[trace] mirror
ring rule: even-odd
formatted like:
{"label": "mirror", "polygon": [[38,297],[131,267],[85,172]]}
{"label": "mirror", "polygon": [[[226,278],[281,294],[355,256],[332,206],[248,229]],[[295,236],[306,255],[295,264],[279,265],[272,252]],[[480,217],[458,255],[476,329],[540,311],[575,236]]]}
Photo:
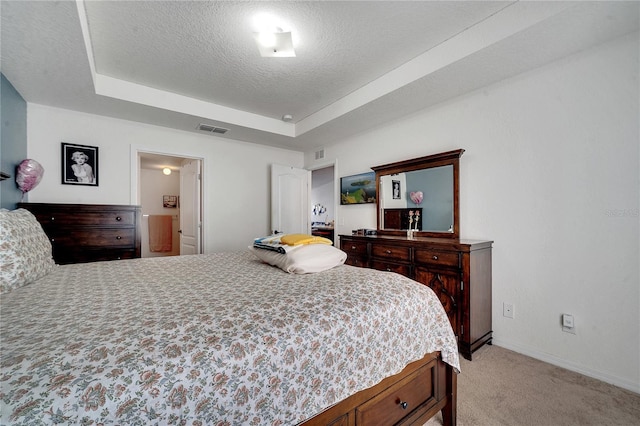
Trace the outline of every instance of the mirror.
{"label": "mirror", "polygon": [[385,165],[372,167],[376,174],[376,183],[378,190],[378,233],[382,235],[407,235],[407,230],[412,230],[414,236],[459,238],[459,158],[465,150],[462,149]]}

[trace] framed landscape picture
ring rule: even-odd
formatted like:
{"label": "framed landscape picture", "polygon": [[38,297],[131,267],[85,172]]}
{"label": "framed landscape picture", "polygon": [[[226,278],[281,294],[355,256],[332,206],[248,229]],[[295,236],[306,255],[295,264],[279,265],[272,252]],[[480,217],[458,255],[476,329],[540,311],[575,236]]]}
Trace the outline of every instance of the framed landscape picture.
{"label": "framed landscape picture", "polygon": [[98,174],[99,170],[98,161],[98,147],[83,145],[72,144],[63,142],[61,145],[61,174],[62,184],[94,186],[98,186]]}
{"label": "framed landscape picture", "polygon": [[375,203],[376,201],[377,194],[375,182],[375,172],[369,172],[350,176],[342,177],[340,186],[341,196],[340,204],[343,205],[362,204]]}

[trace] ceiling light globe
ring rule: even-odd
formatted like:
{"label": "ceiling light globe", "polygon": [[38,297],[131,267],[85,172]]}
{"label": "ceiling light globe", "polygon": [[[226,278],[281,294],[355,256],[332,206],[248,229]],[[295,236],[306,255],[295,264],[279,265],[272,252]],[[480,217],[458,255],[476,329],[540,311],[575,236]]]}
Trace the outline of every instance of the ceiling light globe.
{"label": "ceiling light globe", "polygon": [[258,41],[262,46],[267,47],[275,47],[277,43],[276,35],[273,33],[261,32],[258,36]]}
{"label": "ceiling light globe", "polygon": [[167,176],[171,174],[172,172],[171,168],[165,167],[162,171],[164,175],[168,175]]}

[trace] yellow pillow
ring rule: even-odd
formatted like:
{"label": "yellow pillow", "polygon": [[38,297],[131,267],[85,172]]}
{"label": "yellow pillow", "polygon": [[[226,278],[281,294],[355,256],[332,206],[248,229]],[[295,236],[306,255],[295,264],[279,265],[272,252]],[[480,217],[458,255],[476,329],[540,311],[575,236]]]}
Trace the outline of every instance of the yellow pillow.
{"label": "yellow pillow", "polygon": [[309,235],[307,234],[288,234],[281,237],[280,240],[282,244],[291,245],[323,244],[333,245],[332,240],[322,237]]}

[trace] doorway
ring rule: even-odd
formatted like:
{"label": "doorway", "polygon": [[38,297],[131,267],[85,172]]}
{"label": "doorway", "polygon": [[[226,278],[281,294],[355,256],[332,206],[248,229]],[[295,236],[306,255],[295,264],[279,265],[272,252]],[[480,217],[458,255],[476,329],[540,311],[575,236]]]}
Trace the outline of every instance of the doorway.
{"label": "doorway", "polygon": [[310,196],[311,208],[311,231],[313,235],[329,238],[335,245],[336,241],[335,236],[335,225],[337,222],[337,203],[336,180],[337,168],[335,163],[318,166],[311,170],[311,192]]}
{"label": "doorway", "polygon": [[[137,203],[142,206],[141,245],[142,257],[160,257],[202,253],[202,224],[201,181],[199,172],[195,175],[184,171],[185,164],[191,166],[196,163],[199,171],[203,160],[162,153],[137,151],[138,166]],[[184,253],[182,241],[184,227],[192,230],[186,233],[190,236],[190,253]],[[190,179],[192,188],[185,189],[185,178]]]}
{"label": "doorway", "polygon": [[271,227],[272,233],[281,232],[298,232],[307,233],[310,228],[312,234],[329,238],[336,244],[335,224],[339,223],[338,218],[338,167],[337,160],[317,165],[309,168],[299,169],[293,166],[287,166],[272,164],[271,169]]}

